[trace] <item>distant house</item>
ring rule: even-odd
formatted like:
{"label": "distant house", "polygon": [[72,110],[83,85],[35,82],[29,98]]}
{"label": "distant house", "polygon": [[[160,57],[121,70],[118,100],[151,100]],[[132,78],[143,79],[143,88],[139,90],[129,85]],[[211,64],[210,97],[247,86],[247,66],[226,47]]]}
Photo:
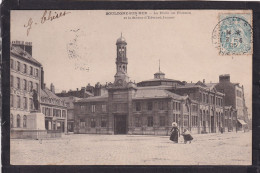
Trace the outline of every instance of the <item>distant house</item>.
{"label": "distant house", "polygon": [[67,131],[70,132],[74,132],[74,125],[75,127],[74,122],[75,117],[74,114],[74,102],[78,101],[80,98],[72,96],[68,96],[70,97],[62,97],[63,101],[64,100],[67,107]]}
{"label": "distant house", "polygon": [[45,126],[46,130],[51,130],[63,132],[67,132],[67,106],[64,99],[59,97],[56,95],[55,94],[55,89],[53,84],[52,83],[49,90],[44,84],[44,86],[41,90],[41,101],[40,103],[41,111],[45,116]]}

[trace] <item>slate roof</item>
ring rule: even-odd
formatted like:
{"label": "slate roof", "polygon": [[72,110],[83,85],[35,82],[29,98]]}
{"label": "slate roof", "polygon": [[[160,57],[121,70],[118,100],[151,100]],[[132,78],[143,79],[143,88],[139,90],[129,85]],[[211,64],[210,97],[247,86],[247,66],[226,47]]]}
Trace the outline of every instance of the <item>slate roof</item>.
{"label": "slate roof", "polygon": [[105,94],[101,96],[96,96],[85,98],[80,99],[75,102],[95,102],[108,101],[108,94]]}
{"label": "slate roof", "polygon": [[47,88],[43,89],[41,89],[41,97],[45,97],[55,99],[63,100],[63,99],[59,97],[52,92]]}
{"label": "slate roof", "polygon": [[26,59],[27,60],[28,60],[40,66],[42,66],[42,64],[35,59],[28,53],[18,46],[11,46],[11,53],[15,55]]}
{"label": "slate roof", "polygon": [[181,81],[172,79],[164,78],[153,78],[155,79],[145,80],[138,83],[140,83],[154,81],[166,81],[179,82],[181,83]]}
{"label": "slate roof", "polygon": [[181,100],[187,98],[186,96],[181,96],[177,94],[171,92],[167,90],[155,88],[152,88],[140,87],[136,92],[133,98],[134,99],[145,99],[162,98],[173,98],[179,100]]}

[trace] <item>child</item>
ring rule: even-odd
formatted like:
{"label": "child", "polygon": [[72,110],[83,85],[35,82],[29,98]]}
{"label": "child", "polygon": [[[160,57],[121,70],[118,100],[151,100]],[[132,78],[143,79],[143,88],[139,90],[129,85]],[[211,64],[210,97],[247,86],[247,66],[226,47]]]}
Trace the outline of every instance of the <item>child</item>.
{"label": "child", "polygon": [[184,129],[183,135],[182,133],[184,140],[185,145],[186,144],[188,140],[191,144],[191,142],[193,139],[193,138],[190,134],[190,132],[186,129]]}

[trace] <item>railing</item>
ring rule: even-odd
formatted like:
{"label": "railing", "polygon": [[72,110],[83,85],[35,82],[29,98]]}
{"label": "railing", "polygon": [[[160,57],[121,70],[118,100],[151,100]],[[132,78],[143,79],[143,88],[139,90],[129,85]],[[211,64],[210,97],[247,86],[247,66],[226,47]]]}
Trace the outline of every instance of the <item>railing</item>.
{"label": "railing", "polygon": [[55,131],[39,130],[11,130],[10,134],[10,138],[13,139],[38,139],[55,138],[60,138],[62,136],[62,132],[60,131]]}

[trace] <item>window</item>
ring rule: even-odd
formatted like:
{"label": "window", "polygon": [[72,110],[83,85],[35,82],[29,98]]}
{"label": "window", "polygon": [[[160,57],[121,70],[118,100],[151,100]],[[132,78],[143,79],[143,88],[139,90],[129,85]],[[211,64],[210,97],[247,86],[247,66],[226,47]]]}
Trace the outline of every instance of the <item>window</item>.
{"label": "window", "polygon": [[10,126],[12,129],[13,125],[13,114],[11,114],[10,117]]}
{"label": "window", "polygon": [[27,126],[27,118],[25,114],[23,117],[23,127],[26,128]]}
{"label": "window", "polygon": [[148,110],[150,110],[150,112],[153,108],[153,103],[152,102],[148,102],[147,105]]}
{"label": "window", "polygon": [[136,111],[141,111],[141,103],[140,102],[136,102]]}
{"label": "window", "polygon": [[91,118],[91,128],[95,128],[96,126],[96,122],[94,118]]}
{"label": "window", "polygon": [[36,92],[40,91],[39,90],[39,86],[37,82],[36,84]]}
{"label": "window", "polygon": [[148,118],[148,127],[153,127],[153,118],[154,117],[150,116]]}
{"label": "window", "polygon": [[[50,115],[51,113],[51,109],[49,108],[45,108],[45,115],[48,116],[52,116]],[[53,109],[53,114],[54,116],[54,111],[57,112],[55,111],[57,110]],[[56,112],[55,114],[56,117]]]}
{"label": "window", "polygon": [[35,69],[35,76],[38,77],[39,73],[38,74],[38,69]]}
{"label": "window", "polygon": [[95,105],[91,105],[91,112],[94,113],[95,111]]}
{"label": "window", "polygon": [[80,112],[83,113],[84,111],[85,106],[84,105],[80,105]]}
{"label": "window", "polygon": [[176,118],[176,114],[173,114],[173,122],[177,122]]}
{"label": "window", "polygon": [[30,100],[30,110],[33,110],[33,102],[32,98],[28,99]]}
{"label": "window", "polygon": [[23,108],[26,109],[27,109],[27,98],[25,96],[23,99]]}
{"label": "window", "polygon": [[13,107],[14,106],[13,103],[14,101],[12,93],[10,96],[10,106]]}
{"label": "window", "polygon": [[45,107],[42,107],[42,112],[45,116]]}
{"label": "window", "polygon": [[184,126],[188,126],[188,115],[184,115]]}
{"label": "window", "polygon": [[20,108],[21,106],[21,101],[20,96],[17,96],[17,108]]}
{"label": "window", "polygon": [[17,127],[20,127],[20,115],[18,113],[17,118]]}
{"label": "window", "polygon": [[10,77],[10,86],[13,87],[14,85],[13,84],[14,82],[12,74]]}
{"label": "window", "polygon": [[80,119],[80,127],[83,128],[86,126],[86,123],[84,119]]}
{"label": "window", "polygon": [[102,117],[101,120],[101,127],[106,127],[107,125],[107,121],[106,117]]}
{"label": "window", "polygon": [[20,89],[20,79],[21,78],[17,77],[17,89]]}
{"label": "window", "polygon": [[32,92],[33,90],[33,84],[31,80],[29,83],[29,91]]}
{"label": "window", "polygon": [[176,106],[174,101],[173,104],[173,110],[176,110]]}
{"label": "window", "polygon": [[62,117],[66,117],[66,111],[64,110],[62,110]]}
{"label": "window", "polygon": [[24,78],[23,84],[23,88],[26,92],[27,88],[27,82]]}
{"label": "window", "polygon": [[23,71],[25,73],[27,73],[27,66],[28,65],[24,64]]}
{"label": "window", "polygon": [[159,110],[163,110],[163,102],[161,101],[159,102],[158,103]]}
{"label": "window", "polygon": [[20,63],[21,62],[17,61],[17,71],[18,71],[22,70],[20,68]]}
{"label": "window", "polygon": [[33,67],[30,66],[30,75],[33,75]]}
{"label": "window", "polygon": [[165,116],[160,116],[160,126],[165,126]]}
{"label": "window", "polygon": [[140,117],[136,117],[135,120],[135,126],[137,127],[141,127],[141,118]]}
{"label": "window", "polygon": [[102,110],[102,112],[106,112],[106,104],[102,104],[101,106]]}
{"label": "window", "polygon": [[14,62],[12,58],[10,61],[10,68],[13,69],[14,67]]}

